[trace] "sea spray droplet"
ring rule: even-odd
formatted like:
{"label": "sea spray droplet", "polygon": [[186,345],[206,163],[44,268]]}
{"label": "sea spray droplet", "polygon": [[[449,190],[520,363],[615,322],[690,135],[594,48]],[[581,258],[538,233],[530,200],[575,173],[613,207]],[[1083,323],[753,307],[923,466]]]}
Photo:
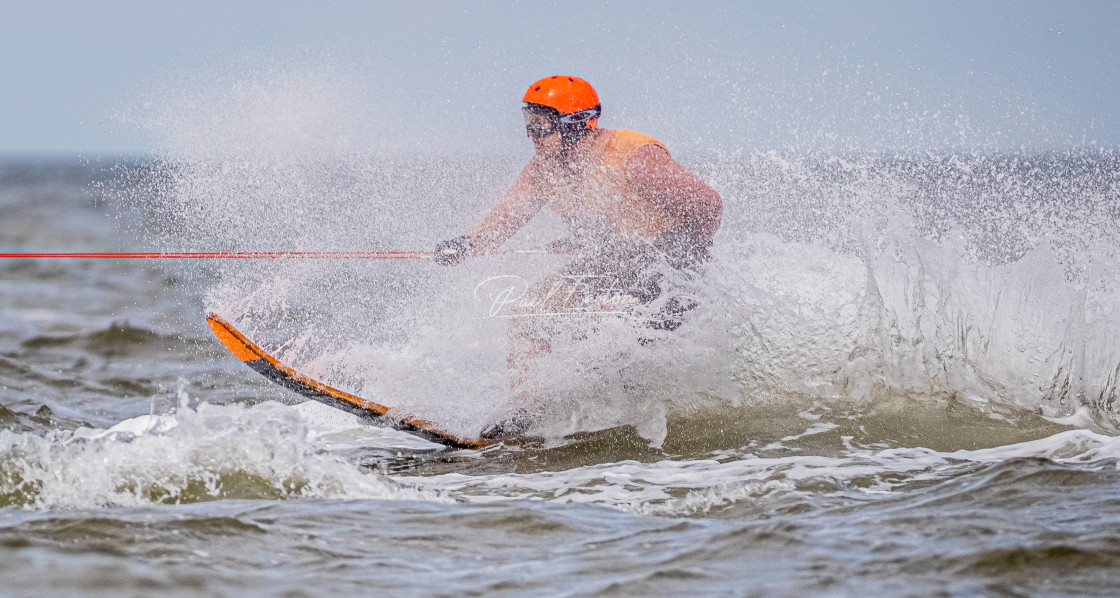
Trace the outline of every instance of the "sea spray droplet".
{"label": "sea spray droplet", "polygon": [[[724,196],[724,220],[691,322],[679,327],[668,346],[642,350],[635,334],[589,323],[585,341],[553,354],[537,381],[537,395],[555,408],[543,428],[558,442],[565,434],[630,424],[655,444],[669,434],[666,421],[698,404],[722,412],[724,419],[745,420],[761,402],[808,404],[815,400],[872,402],[893,392],[930,405],[953,396],[1002,415],[1007,408],[1061,418],[1085,409],[1102,429],[1120,422],[1120,343],[1117,206],[1119,158],[1105,150],[987,155],[953,147],[941,153],[833,155],[801,151],[681,157]],[[144,230],[155,243],[179,249],[425,249],[462,231],[500,198],[522,161],[475,157],[411,159],[334,151],[331,111],[350,116],[348,73],[277,64],[229,76],[239,85],[171,86],[151,123],[167,140],[163,156],[129,181],[143,183],[123,192],[152,225]],[[350,391],[474,434],[512,403],[505,323],[481,318],[471,292],[494,275],[536,280],[559,267],[558,260],[516,257],[440,269],[425,263],[281,262],[220,264],[213,278],[187,272],[208,288],[207,308],[219,308],[295,367]],[[525,245],[558,237],[565,227],[545,215],[523,232]],[[271,140],[267,119],[291,123],[300,144]],[[216,132],[196,136],[192,122],[201,119]],[[242,118],[242,106],[252,106],[264,117]],[[316,93],[300,87],[311,80],[318,84]],[[315,218],[291,218],[301,210]]]}

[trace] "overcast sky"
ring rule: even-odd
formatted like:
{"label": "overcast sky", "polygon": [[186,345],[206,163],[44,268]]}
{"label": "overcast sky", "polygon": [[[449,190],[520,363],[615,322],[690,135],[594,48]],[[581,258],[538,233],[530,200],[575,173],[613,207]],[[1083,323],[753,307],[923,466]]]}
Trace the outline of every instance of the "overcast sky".
{"label": "overcast sky", "polygon": [[525,145],[518,107],[521,94],[533,79],[558,72],[582,75],[598,87],[604,108],[603,126],[640,129],[684,150],[851,149],[1048,149],[1094,144],[1120,147],[1120,2],[949,1],[901,2],[407,2],[337,1],[208,2],[1,0],[0,9],[0,154],[176,151],[188,145],[202,150],[225,134],[224,147],[246,138],[258,145],[280,139],[314,148],[317,135],[347,139],[346,150],[366,148],[382,152],[505,152]]}

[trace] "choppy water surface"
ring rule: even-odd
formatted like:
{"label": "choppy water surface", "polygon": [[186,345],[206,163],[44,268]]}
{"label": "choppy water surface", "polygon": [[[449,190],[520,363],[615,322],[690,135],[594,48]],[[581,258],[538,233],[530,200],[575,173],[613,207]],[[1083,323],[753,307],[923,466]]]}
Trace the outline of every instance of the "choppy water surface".
{"label": "choppy water surface", "polygon": [[[669,289],[698,297],[702,306],[672,335],[611,317],[569,322],[528,383],[539,400],[536,444],[453,452],[397,432],[373,428],[275,387],[228,355],[203,325],[206,310],[218,311],[302,370],[363,396],[469,431],[511,409],[505,326],[477,286],[495,276],[540,277],[565,258],[497,255],[446,270],[426,262],[321,261],[209,262],[2,259],[0,268],[0,586],[17,593],[337,594],[784,595],[1113,595],[1120,580],[1120,449],[1119,234],[1120,161],[1105,152],[1092,154],[843,158],[772,154],[712,157],[690,163],[723,194],[727,217],[705,277],[668,281]],[[517,160],[307,162],[243,156],[169,157],[141,164],[9,160],[0,166],[0,251],[424,249],[466,227],[516,174]],[[513,243],[532,247],[556,232],[546,217]]]}

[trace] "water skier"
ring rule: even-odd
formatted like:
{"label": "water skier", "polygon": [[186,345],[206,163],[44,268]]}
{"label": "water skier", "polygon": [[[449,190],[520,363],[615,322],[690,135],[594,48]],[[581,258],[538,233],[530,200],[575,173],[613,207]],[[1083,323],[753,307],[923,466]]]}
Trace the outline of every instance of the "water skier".
{"label": "water skier", "polygon": [[[657,273],[650,270],[661,262],[680,270],[696,269],[708,259],[713,237],[720,224],[722,204],[718,193],[678,163],[659,140],[634,130],[614,130],[597,127],[602,108],[595,90],[585,79],[559,74],[535,81],[523,96],[526,132],[536,152],[499,204],[466,234],[438,244],[435,259],[443,265],[454,265],[471,255],[494,251],[547,205],[566,221],[571,237],[550,244],[550,248],[573,250],[583,256],[530,288],[521,303],[540,314],[578,310],[622,292],[646,304],[658,296]],[[512,317],[509,364],[516,376],[515,387],[523,380],[532,359],[550,351],[549,339],[539,317]]]}

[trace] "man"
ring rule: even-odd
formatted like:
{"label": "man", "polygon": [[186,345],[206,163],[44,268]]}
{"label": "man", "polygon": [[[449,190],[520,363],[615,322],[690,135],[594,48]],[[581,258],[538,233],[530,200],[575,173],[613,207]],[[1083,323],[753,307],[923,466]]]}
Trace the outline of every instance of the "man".
{"label": "man", "polygon": [[[720,195],[673,159],[663,144],[650,136],[631,130],[610,130],[597,127],[602,108],[593,86],[579,77],[555,74],[532,83],[522,99],[526,130],[536,153],[498,205],[465,235],[438,244],[435,259],[443,265],[457,264],[467,256],[495,250],[547,205],[567,222],[571,237],[551,247],[577,250],[583,257],[530,289],[524,302],[542,315],[581,309],[609,294],[626,293],[645,303],[659,294],[656,275],[649,276],[650,268],[662,261],[676,269],[695,269],[706,259],[721,217],[722,207]],[[518,375],[515,386],[523,380],[531,359],[551,350],[539,317],[512,318],[510,366]]]}

